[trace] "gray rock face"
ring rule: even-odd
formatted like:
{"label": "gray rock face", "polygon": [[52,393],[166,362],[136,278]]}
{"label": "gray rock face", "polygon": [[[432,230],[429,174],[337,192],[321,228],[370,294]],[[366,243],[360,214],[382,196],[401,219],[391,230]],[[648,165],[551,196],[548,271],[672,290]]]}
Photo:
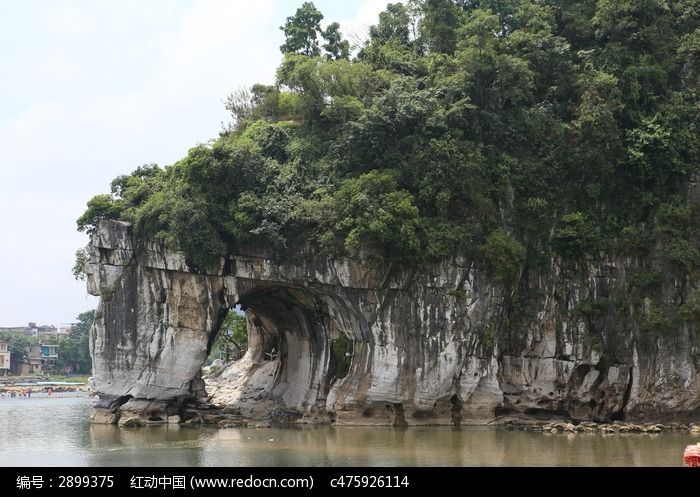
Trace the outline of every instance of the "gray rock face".
{"label": "gray rock face", "polygon": [[[619,317],[613,309],[595,313],[579,312],[584,304],[625,290],[627,260],[610,260],[588,267],[584,277],[570,277],[552,260],[550,274],[530,276],[527,282],[539,297],[514,319],[512,296],[469,262],[458,259],[415,269],[344,259],[330,260],[311,253],[300,253],[294,262],[279,263],[257,251],[232,255],[216,268],[196,272],[181,253],[147,240],[136,240],[126,222],[102,221],[90,243],[89,293],[102,297],[90,340],[95,374],[90,383],[97,396],[92,421],[115,423],[121,418],[168,421],[193,399],[222,404],[252,417],[267,418],[276,409],[303,415],[302,421],[333,421],[339,424],[424,424],[487,423],[510,417],[566,418],[588,420],[692,418],[700,414],[700,377],[693,329],[683,326],[670,337],[647,335],[629,317]],[[206,393],[200,370],[227,310],[238,303],[246,311],[250,344],[246,356],[223,372]],[[667,281],[663,292],[673,293],[674,281]],[[351,363],[347,372],[337,366],[345,359]]]}

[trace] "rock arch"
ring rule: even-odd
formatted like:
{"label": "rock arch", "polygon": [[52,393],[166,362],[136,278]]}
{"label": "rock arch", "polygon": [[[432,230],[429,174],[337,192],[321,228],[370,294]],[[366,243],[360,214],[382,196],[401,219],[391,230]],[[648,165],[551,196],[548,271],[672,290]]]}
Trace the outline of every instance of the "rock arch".
{"label": "rock arch", "polygon": [[250,345],[246,361],[256,364],[270,360],[277,362],[272,380],[266,393],[272,398],[280,401],[282,405],[306,413],[325,412],[327,398],[333,384],[330,368],[333,357],[331,345],[339,336],[351,336],[356,325],[363,319],[357,316],[349,321],[342,319],[350,313],[349,307],[334,296],[301,286],[268,284],[257,286],[241,295],[237,302],[247,313]]}

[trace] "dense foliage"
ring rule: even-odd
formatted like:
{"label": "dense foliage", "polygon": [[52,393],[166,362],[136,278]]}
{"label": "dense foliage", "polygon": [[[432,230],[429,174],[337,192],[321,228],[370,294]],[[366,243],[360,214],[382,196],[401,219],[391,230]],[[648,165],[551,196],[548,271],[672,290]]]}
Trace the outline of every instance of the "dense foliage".
{"label": "dense foliage", "polygon": [[73,326],[69,336],[59,340],[57,367],[58,371],[64,371],[68,370],[72,373],[85,374],[92,374],[92,362],[89,347],[90,331],[96,314],[95,310],[90,310],[82,313],[77,316],[77,321]]}
{"label": "dense foliage", "polygon": [[388,5],[362,45],[351,52],[336,23],[320,29],[321,13],[307,2],[282,26],[286,39],[275,85],[260,85],[233,93],[227,100],[233,123],[209,144],[193,147],[181,161],[164,169],[150,164],[112,181],[111,193],[93,197],[77,225],[90,232],[101,217],[131,220],[137,232],[181,247],[200,270],[243,243],[271,247],[280,258],[290,255],[303,239],[331,255],[347,253],[413,264],[461,254],[488,269],[507,285],[555,255],[571,266],[601,254],[646,255],[656,239],[664,241],[663,256],[680,271],[694,273],[700,266],[696,241],[697,211],[679,195],[699,163],[700,2],[696,0],[422,0]]}

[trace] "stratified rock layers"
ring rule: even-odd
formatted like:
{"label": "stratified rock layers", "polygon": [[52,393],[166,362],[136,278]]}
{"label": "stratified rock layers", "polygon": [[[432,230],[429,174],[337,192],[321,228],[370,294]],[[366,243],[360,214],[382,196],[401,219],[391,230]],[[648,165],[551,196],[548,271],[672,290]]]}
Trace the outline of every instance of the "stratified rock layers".
{"label": "stratified rock layers", "polygon": [[[576,278],[566,274],[554,259],[547,273],[527,277],[530,293],[538,298],[514,319],[512,295],[472,264],[458,259],[418,268],[321,257],[310,250],[282,264],[254,250],[232,255],[217,268],[203,273],[189,267],[183,254],[151,241],[135,239],[127,222],[102,221],[91,238],[88,291],[101,298],[90,341],[95,374],[90,383],[98,398],[93,409],[93,421],[111,423],[136,417],[151,422],[173,419],[192,399],[208,399],[254,417],[276,409],[297,413],[310,421],[333,421],[339,424],[423,424],[486,423],[515,416],[556,417],[589,420],[694,418],[700,413],[700,378],[695,330],[682,323],[672,334],[653,336],[641,330],[634,319],[616,317],[615,311],[581,312],[587,302],[611,301],[626,291],[626,260],[605,260],[578,270]],[[227,310],[238,303],[247,313],[250,348],[243,359],[223,372],[209,398],[199,371]],[[662,291],[673,294],[675,282],[669,278]],[[348,371],[337,367],[343,360],[351,362]]]}

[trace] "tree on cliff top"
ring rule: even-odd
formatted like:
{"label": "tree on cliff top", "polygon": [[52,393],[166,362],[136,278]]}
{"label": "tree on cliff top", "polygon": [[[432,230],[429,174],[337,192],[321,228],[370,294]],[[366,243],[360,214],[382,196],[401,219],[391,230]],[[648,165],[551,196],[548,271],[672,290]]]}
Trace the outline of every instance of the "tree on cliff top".
{"label": "tree on cliff top", "polygon": [[310,57],[320,56],[321,52],[319,46],[319,37],[325,41],[322,47],[328,60],[345,60],[349,58],[350,52],[350,45],[347,40],[343,40],[339,23],[335,22],[328,25],[325,30],[321,29],[320,23],[323,19],[322,13],[310,2],[304,2],[293,16],[287,17],[285,24],[279,28],[285,33],[285,43],[279,48],[283,54],[296,53]]}
{"label": "tree on cliff top", "polygon": [[517,286],[519,277],[556,258],[574,267],[590,258],[625,253],[631,232],[637,234],[633,253],[641,258],[650,253],[655,236],[668,245],[661,255],[692,280],[696,272],[698,229],[666,234],[656,228],[665,205],[688,202],[675,200],[700,163],[700,98],[697,57],[700,37],[700,14],[695,1],[639,2],[546,0],[429,0],[388,5],[352,60],[335,22],[321,32],[322,14],[308,1],[286,20],[284,54],[274,85],[256,85],[226,102],[234,121],[212,144],[193,147],[184,159],[168,167],[134,173],[119,180],[110,194],[93,197],[78,227],[89,232],[102,217],[131,221],[137,233],[185,249],[192,264],[201,269],[238,247],[257,243],[282,258],[292,255],[301,243],[310,243],[326,253],[364,255],[410,264],[434,261],[459,254],[473,260],[503,282]]}
{"label": "tree on cliff top", "polygon": [[313,3],[305,1],[293,16],[287,17],[285,24],[279,28],[285,33],[285,42],[279,49],[284,53],[296,52],[308,56],[316,56],[320,54],[318,38],[321,31],[320,24],[323,16]]}
{"label": "tree on cliff top", "polygon": [[348,41],[342,39],[342,35],[340,31],[340,25],[336,22],[335,22],[328,25],[326,29],[322,33],[326,42],[323,46],[326,53],[326,57],[330,60],[348,60],[350,53],[350,46]]}

